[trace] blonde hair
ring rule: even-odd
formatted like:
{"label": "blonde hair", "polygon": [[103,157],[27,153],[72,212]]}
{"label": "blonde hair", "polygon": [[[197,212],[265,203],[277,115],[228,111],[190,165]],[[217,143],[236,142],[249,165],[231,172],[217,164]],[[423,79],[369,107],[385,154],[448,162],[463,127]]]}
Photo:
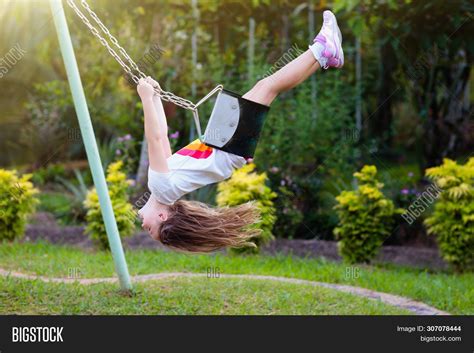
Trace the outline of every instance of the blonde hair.
{"label": "blonde hair", "polygon": [[164,245],[180,251],[198,253],[205,253],[214,251],[228,247],[232,247],[236,248],[250,246],[257,246],[250,240],[254,237],[259,235],[261,230],[250,226],[260,221],[260,214],[257,207],[252,203],[248,203],[233,207],[224,207],[214,208],[200,202],[179,200],[174,205],[170,206],[171,213],[166,221],[162,222],[159,231],[159,239]]}

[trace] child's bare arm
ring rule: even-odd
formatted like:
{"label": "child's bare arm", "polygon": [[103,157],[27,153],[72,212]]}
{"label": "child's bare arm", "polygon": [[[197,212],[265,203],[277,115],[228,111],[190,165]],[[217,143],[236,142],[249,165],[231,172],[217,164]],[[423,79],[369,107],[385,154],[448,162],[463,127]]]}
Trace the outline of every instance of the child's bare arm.
{"label": "child's bare arm", "polygon": [[[165,150],[163,141],[168,140],[167,133],[167,129],[162,130],[162,121],[160,121],[159,115],[155,106],[153,98],[154,92],[153,87],[143,79],[141,79],[138,85],[137,90],[141,98],[143,106],[145,124],[144,122],[145,136],[147,141],[150,166],[153,171],[166,173],[169,172],[167,161],[167,154]],[[166,120],[164,117],[164,110],[162,110],[164,121],[166,124]]]}
{"label": "child's bare arm", "polygon": [[164,109],[161,98],[157,95],[153,95],[153,102],[158,118],[159,131],[163,134],[164,138],[161,139],[161,144],[162,142],[164,152],[167,158],[171,156],[172,152],[168,136],[168,126]]}

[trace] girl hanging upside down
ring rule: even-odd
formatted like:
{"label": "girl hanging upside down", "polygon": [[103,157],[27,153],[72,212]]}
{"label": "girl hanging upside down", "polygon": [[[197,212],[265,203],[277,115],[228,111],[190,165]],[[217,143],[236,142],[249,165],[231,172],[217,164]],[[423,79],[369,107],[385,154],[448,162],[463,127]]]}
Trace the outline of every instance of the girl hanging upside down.
{"label": "girl hanging upside down", "polygon": [[[210,252],[226,247],[241,247],[251,244],[251,239],[258,234],[258,230],[249,226],[259,221],[259,213],[253,202],[230,208],[213,208],[199,202],[180,200],[182,196],[204,186],[228,179],[234,170],[243,166],[249,161],[248,156],[240,156],[204,144],[198,139],[173,154],[170,147],[166,117],[160,97],[154,94],[153,86],[158,84],[149,78],[140,80],[137,89],[143,104],[145,121],[144,126],[148,148],[150,165],[148,179],[148,186],[151,192],[151,196],[145,206],[139,212],[143,229],[149,232],[152,238],[171,248],[188,252]],[[293,88],[305,80],[319,69],[340,68],[344,65],[341,34],[334,14],[330,11],[324,11],[322,28],[307,51],[270,76],[258,81],[254,87],[241,98],[258,107],[267,109],[278,94]]]}

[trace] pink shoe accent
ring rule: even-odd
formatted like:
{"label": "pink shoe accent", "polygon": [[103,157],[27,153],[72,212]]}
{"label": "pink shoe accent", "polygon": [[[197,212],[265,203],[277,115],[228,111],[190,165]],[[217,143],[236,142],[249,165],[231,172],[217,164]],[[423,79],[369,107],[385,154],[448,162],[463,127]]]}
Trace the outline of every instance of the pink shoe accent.
{"label": "pink shoe accent", "polygon": [[313,41],[315,43],[319,43],[324,48],[320,55],[325,58],[327,58],[327,61],[323,68],[326,69],[330,67],[341,68],[344,63],[344,55],[342,47],[342,37],[335,15],[330,11],[326,10],[323,14],[323,24],[320,31]]}
{"label": "pink shoe accent", "polygon": [[332,58],[329,58],[327,63],[328,67],[338,67],[342,66],[339,59],[334,57],[330,57]]}
{"label": "pink shoe accent", "polygon": [[325,43],[326,45],[326,39],[323,35],[319,34],[318,34],[313,41],[313,43],[318,42],[324,45]]}
{"label": "pink shoe accent", "polygon": [[322,52],[324,53],[322,53],[324,57],[329,58],[327,59],[334,57],[334,55],[335,55],[333,50],[331,50],[331,48],[326,47],[326,49]]}

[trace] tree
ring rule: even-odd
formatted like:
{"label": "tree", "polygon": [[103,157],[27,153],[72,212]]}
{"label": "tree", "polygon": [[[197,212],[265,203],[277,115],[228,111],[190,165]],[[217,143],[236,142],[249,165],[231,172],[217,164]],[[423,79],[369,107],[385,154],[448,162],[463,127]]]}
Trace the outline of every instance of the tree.
{"label": "tree", "polygon": [[[392,67],[391,76],[398,75],[397,82],[405,85],[407,94],[411,95],[413,103],[423,122],[422,149],[424,166],[438,165],[444,157],[454,157],[468,150],[470,137],[466,133],[471,123],[470,101],[467,93],[474,49],[472,13],[474,6],[470,1],[459,0],[447,2],[439,0],[427,2],[395,1],[381,2],[374,0],[365,3],[365,19],[379,35],[384,35],[381,39],[390,44],[394,50],[386,48],[381,57],[382,63],[392,63],[393,57],[397,62],[397,67]],[[384,82],[391,82],[387,75]],[[385,97],[389,91],[381,96]]]}

